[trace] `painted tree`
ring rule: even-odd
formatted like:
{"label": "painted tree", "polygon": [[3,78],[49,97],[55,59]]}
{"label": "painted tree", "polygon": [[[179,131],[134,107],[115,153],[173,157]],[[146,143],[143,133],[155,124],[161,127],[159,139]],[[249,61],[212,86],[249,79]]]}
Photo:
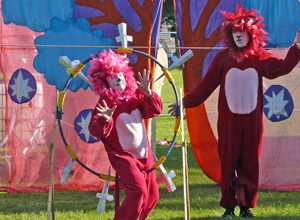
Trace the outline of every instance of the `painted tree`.
{"label": "painted tree", "polygon": [[[186,1],[184,4],[182,2],[182,10],[183,14],[182,19],[182,36],[184,40],[184,47],[214,47],[221,39],[221,28],[220,26],[213,32],[209,38],[205,37],[207,25],[212,13],[213,13],[221,0],[209,0],[205,6],[198,22],[197,26],[193,32],[192,28],[191,19],[190,5],[190,1]],[[208,49],[203,50],[197,49],[192,49],[194,56],[186,63],[186,67],[183,71],[184,83],[185,92],[189,94],[202,78],[202,69],[204,64],[204,60],[210,50]]]}
{"label": "painted tree", "polygon": [[[98,1],[100,0],[76,0],[75,5],[88,7],[102,13],[98,15],[89,14],[87,18],[92,27],[96,27],[100,25],[103,29],[107,23],[107,27],[116,26],[122,22],[127,23],[127,34],[133,37],[133,42],[131,42],[131,47],[142,47],[137,49],[150,55],[155,56],[155,51],[152,47],[157,47],[157,40],[153,39],[153,36],[158,36],[157,30],[155,30],[155,25],[160,24],[155,22],[160,21],[160,15],[161,5],[160,1],[154,0],[146,0],[142,2],[135,0],[122,1],[118,0],[114,1],[108,0]],[[155,63],[151,61],[146,57],[142,55],[138,55],[138,61],[133,66],[134,72],[141,71],[144,69],[149,69],[154,71]],[[115,32],[115,37],[119,34]]]}
{"label": "painted tree", "polygon": [[[219,0],[210,0],[204,1],[186,0],[176,1],[176,16],[178,27],[178,33],[181,44],[184,48],[185,53],[191,46],[194,56],[186,62],[185,68],[183,70],[184,90],[185,94],[190,93],[196,86],[203,77],[203,71],[206,57],[212,51],[209,49],[199,49],[199,47],[214,47],[221,41],[221,23],[219,11],[221,8],[222,10],[232,7],[234,9],[238,1],[232,1],[229,5],[227,1]],[[206,175],[214,181],[220,183],[221,179],[220,168],[220,162],[218,156],[218,144],[209,122],[204,104],[201,104],[200,106],[186,110],[187,123],[192,147],[195,156],[200,167]]]}

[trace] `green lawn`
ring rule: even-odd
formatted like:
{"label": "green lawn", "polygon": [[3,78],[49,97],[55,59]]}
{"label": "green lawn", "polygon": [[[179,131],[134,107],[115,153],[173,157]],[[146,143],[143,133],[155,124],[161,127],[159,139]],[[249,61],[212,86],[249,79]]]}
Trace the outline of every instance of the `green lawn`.
{"label": "green lawn", "polygon": [[[189,185],[190,195],[191,219],[219,219],[224,211],[219,205],[219,201],[221,196],[219,185],[207,178],[200,169],[193,155],[185,125],[185,138],[188,144]],[[99,214],[95,211],[99,200],[96,197],[96,192],[68,191],[55,192],[54,199],[55,219],[96,219],[105,220],[113,217],[114,211],[114,203],[108,201],[105,214]],[[177,188],[175,192],[169,193],[164,184],[159,184],[160,194],[160,200],[148,219],[151,220],[180,220],[184,219],[183,191],[182,164],[182,148],[173,148],[164,165],[168,172],[174,170],[177,176],[172,180]],[[7,219],[34,220],[47,219],[47,209],[48,193],[18,193],[14,194],[0,193],[0,220]],[[300,219],[300,192],[286,192],[270,191],[260,190],[257,205],[253,212],[257,217],[256,219]],[[171,140],[173,136],[174,121],[174,117],[158,117],[157,122],[157,141],[166,138]],[[162,98],[165,107],[164,114],[168,111],[166,106],[173,103],[175,99],[172,89],[166,79],[162,92]],[[179,91],[182,86],[181,71],[175,69],[172,73]],[[157,146],[157,158],[166,152],[167,148],[162,146]],[[181,137],[178,137],[178,144],[181,144]],[[125,197],[122,190],[121,198]],[[238,214],[238,208],[235,213]],[[113,194],[112,190],[109,194]]]}

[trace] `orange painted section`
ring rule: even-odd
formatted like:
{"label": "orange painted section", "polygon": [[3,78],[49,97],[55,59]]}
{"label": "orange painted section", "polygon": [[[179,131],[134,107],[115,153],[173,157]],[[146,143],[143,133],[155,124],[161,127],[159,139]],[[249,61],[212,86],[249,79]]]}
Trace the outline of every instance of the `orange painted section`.
{"label": "orange painted section", "polygon": [[221,170],[220,163],[218,155],[218,143],[211,128],[210,124],[208,120],[207,115],[204,104],[202,104],[195,108],[186,109],[186,116],[189,134],[190,134],[190,139],[194,154],[197,161],[204,174],[208,176],[212,180],[220,184],[221,182]]}

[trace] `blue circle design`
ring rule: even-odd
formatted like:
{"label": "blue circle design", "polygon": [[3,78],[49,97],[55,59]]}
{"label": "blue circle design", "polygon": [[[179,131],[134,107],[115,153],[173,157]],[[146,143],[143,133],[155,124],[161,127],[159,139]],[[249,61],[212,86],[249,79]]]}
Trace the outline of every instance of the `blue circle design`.
{"label": "blue circle design", "polygon": [[[74,123],[76,132],[81,139],[87,143],[92,143],[99,142],[100,140],[99,138],[92,136],[89,132],[87,127],[83,127],[81,126],[82,124],[87,125],[87,121],[88,123],[90,120],[89,114],[91,116],[93,112],[93,109],[86,109],[82,111],[81,111],[76,118]],[[83,119],[84,121],[86,123],[83,123]],[[87,137],[88,135],[88,139]]]}
{"label": "blue circle design", "polygon": [[[34,77],[30,72],[25,69],[18,69],[13,73],[8,85],[8,92],[10,96],[11,100],[19,104],[27,103],[28,102],[35,96],[37,88],[36,83],[36,81]],[[22,94],[19,93],[25,91],[20,91],[20,88],[17,88],[16,81],[17,83],[19,79],[23,79],[18,83],[21,83],[23,88],[26,87],[27,90]]]}
{"label": "blue circle design", "polygon": [[[294,107],[293,100],[291,95],[289,91],[284,87],[280,85],[273,85],[269,87],[264,94],[264,113],[267,118],[271,121],[273,122],[277,122],[285,120],[289,118],[292,114]],[[273,114],[269,117],[268,117],[270,109],[265,106],[269,103],[266,97],[266,96],[271,97],[273,97],[273,94],[277,96],[283,89],[283,99],[284,101],[288,101],[284,107],[286,115],[280,114],[278,118],[275,114]]]}

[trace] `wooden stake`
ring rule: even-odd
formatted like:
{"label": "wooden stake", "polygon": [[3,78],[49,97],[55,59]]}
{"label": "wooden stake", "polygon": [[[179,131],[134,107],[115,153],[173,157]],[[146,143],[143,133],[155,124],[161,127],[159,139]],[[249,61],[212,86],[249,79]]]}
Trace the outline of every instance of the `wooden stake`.
{"label": "wooden stake", "polygon": [[187,214],[187,219],[190,220],[190,205],[189,192],[189,188],[188,173],[188,169],[187,152],[187,146],[186,141],[185,139],[182,145],[184,149],[185,165],[185,190],[186,198]]}
{"label": "wooden stake", "polygon": [[49,197],[50,195],[51,193],[51,206],[52,220],[56,219],[55,218],[54,213],[54,191],[53,176],[53,165],[54,165],[52,161],[52,157],[54,154],[53,148],[53,144],[51,141],[50,146],[50,153],[51,169],[52,167],[51,172],[52,174],[50,178],[51,179],[53,180],[50,180],[49,193]]}
{"label": "wooden stake", "polygon": [[[182,152],[183,170],[183,182],[184,200],[185,219],[186,220],[190,220],[190,208],[189,193],[188,176],[188,172],[187,153],[187,147],[186,142],[184,138],[184,134],[183,117],[183,109],[181,104],[180,106],[181,125],[182,143]],[[180,100],[182,100],[182,88],[180,88]],[[182,104],[182,101],[181,102]]]}
{"label": "wooden stake", "polygon": [[53,128],[53,140],[50,144],[50,181],[48,199],[48,203],[47,216],[47,220],[50,220],[50,211],[52,214],[52,220],[54,220],[55,219],[54,214],[54,178],[53,174],[54,160],[54,152],[56,128],[57,119],[56,121],[57,108],[56,108],[58,96],[58,92],[56,89],[56,97],[55,108],[55,112]]}

